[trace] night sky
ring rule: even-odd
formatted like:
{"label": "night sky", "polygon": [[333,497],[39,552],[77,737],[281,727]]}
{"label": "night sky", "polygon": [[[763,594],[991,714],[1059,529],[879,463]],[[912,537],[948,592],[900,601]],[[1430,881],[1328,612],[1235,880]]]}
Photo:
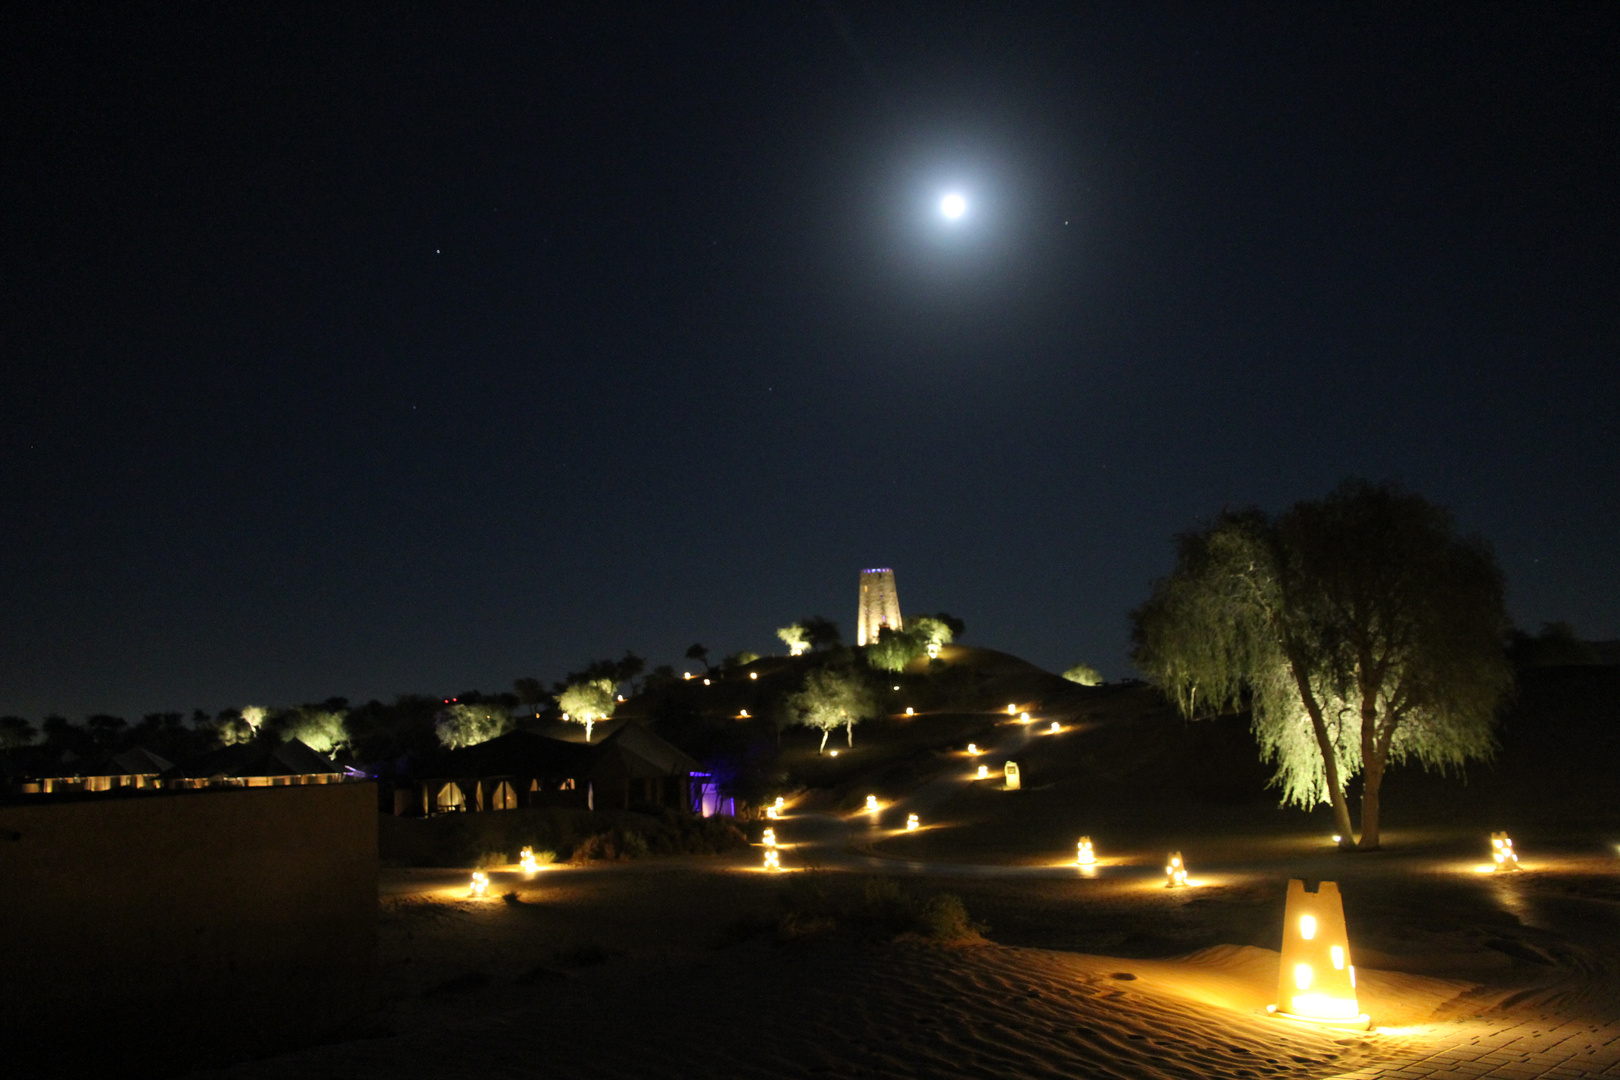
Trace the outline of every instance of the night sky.
{"label": "night sky", "polygon": [[[677,666],[687,644],[777,652],[774,628],[819,612],[853,636],[858,570],[893,566],[904,610],[964,617],[967,638],[1058,670],[1080,660],[1127,677],[1128,612],[1171,565],[1173,535],[1231,505],[1284,509],[1353,475],[1397,481],[1442,504],[1496,547],[1520,626],[1567,619],[1584,638],[1620,638],[1620,8],[1598,5],[838,4],[788,0],[738,5],[341,5],[6,6],[0,34],[0,711],[35,717],[501,689],[628,650]],[[969,202],[956,223],[937,210],[952,190]]]}

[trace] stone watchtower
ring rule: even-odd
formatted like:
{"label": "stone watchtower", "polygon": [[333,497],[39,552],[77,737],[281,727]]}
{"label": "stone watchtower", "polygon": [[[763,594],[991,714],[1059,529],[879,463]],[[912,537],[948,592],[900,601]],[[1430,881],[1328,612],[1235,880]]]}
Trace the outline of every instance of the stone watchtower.
{"label": "stone watchtower", "polygon": [[860,578],[860,591],[857,630],[857,644],[863,646],[878,639],[880,629],[886,626],[897,632],[903,630],[903,626],[893,569],[881,568],[862,570]]}

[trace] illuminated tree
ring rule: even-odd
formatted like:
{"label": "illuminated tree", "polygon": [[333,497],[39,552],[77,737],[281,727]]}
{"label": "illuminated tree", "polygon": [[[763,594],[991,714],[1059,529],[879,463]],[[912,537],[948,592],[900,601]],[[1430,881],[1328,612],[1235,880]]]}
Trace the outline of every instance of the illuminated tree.
{"label": "illuminated tree", "polygon": [[875,669],[891,672],[900,672],[912,660],[926,652],[925,638],[911,627],[899,632],[890,627],[884,626],[879,629],[878,638],[869,642],[864,651],[866,662]]}
{"label": "illuminated tree", "polygon": [[1301,502],[1273,522],[1257,511],[1223,514],[1210,528],[1179,537],[1177,567],[1133,615],[1136,662],[1189,716],[1249,706],[1263,755],[1277,764],[1276,782],[1285,801],[1304,806],[1328,801],[1346,847],[1352,834],[1342,785],[1363,772],[1360,847],[1379,847],[1381,782],[1389,765],[1410,759],[1443,771],[1493,753],[1492,724],[1513,679],[1500,645],[1507,622],[1501,573],[1483,540],[1457,537],[1446,511],[1399,489],[1350,480],[1320,502]]}
{"label": "illuminated tree", "polygon": [[578,682],[570,685],[555,698],[566,720],[584,725],[589,743],[595,722],[606,719],[611,716],[616,706],[615,696],[616,682],[606,677]]}
{"label": "illuminated tree", "polygon": [[824,752],[831,731],[841,726],[846,728],[848,744],[853,747],[853,726],[862,720],[876,715],[878,710],[876,697],[857,671],[833,668],[822,668],[810,673],[803,689],[788,697],[785,704],[793,723],[820,729],[823,736],[817,753]]}
{"label": "illuminated tree", "polygon": [[286,738],[297,739],[322,754],[330,754],[349,745],[349,735],[345,723],[345,715],[339,711],[310,708],[301,708],[281,719],[278,725]]}
{"label": "illuminated tree", "polygon": [[1103,681],[1102,675],[1093,667],[1084,663],[1078,663],[1062,673],[1062,678],[1083,686],[1099,686]]}
{"label": "illuminated tree", "polygon": [[458,703],[441,710],[435,717],[434,728],[440,743],[450,749],[479,744],[504,733],[512,727],[511,717],[503,710],[485,705]]}
{"label": "illuminated tree", "polygon": [[778,637],[789,647],[791,656],[797,656],[810,650],[810,643],[806,635],[805,629],[800,623],[795,623],[776,631]]}

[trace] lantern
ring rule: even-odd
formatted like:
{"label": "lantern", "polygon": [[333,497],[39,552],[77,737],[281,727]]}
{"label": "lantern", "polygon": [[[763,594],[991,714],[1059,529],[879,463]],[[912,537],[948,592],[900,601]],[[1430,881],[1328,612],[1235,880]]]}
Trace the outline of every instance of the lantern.
{"label": "lantern", "polygon": [[487,890],[489,882],[486,874],[481,871],[475,871],[472,876],[470,887],[470,895],[473,897],[483,897]]}
{"label": "lantern", "polygon": [[1007,790],[1019,790],[1021,786],[1021,780],[1019,767],[1014,761],[1007,761],[1004,766],[1005,786]]}
{"label": "lantern", "polygon": [[531,847],[525,846],[520,853],[520,868],[527,874],[532,874],[540,868]]}
{"label": "lantern", "polygon": [[975,779],[988,779],[988,766],[980,764],[978,768]]}
{"label": "lantern", "polygon": [[772,847],[765,850],[763,867],[765,870],[772,871],[780,870],[779,855],[777,848]]}
{"label": "lantern", "polygon": [[976,743],[970,743],[968,744],[967,751],[970,756],[976,756],[982,752],[977,748]]}
{"label": "lantern", "polygon": [[751,680],[757,680],[758,676],[758,672],[750,672],[749,676]]}
{"label": "lantern", "polygon": [[765,813],[768,820],[777,820],[779,815],[777,809],[774,807],[767,807]]}
{"label": "lantern", "polygon": [[926,647],[927,654],[930,659],[934,659],[939,657],[941,650],[941,644],[937,641],[930,641]]}
{"label": "lantern", "polygon": [[1050,726],[1049,733],[1055,734],[1060,733],[1061,729],[1059,722],[1053,721]]}
{"label": "lantern", "polygon": [[1023,712],[1019,714],[1020,723],[1029,723],[1031,719],[1029,713]]}
{"label": "lantern", "polygon": [[764,846],[769,847],[775,847],[777,842],[774,828],[767,827],[764,831],[762,839]]}
{"label": "lantern", "polygon": [[1370,1026],[1370,1018],[1359,1010],[1355,989],[1355,971],[1350,955],[1341,895],[1335,882],[1322,881],[1314,892],[1307,890],[1304,880],[1292,879],[1288,887],[1279,975],[1278,1002],[1268,1010],[1288,1018],[1365,1029]]}
{"label": "lantern", "polygon": [[875,795],[870,794],[866,797],[865,804],[865,811],[869,813],[875,813],[879,811],[879,802]]}
{"label": "lantern", "polygon": [[906,826],[906,831],[916,831],[920,826],[918,814],[912,813],[908,815]]}
{"label": "lantern", "polygon": [[740,718],[749,718],[749,712],[745,709],[740,710]]}
{"label": "lantern", "polygon": [[1007,707],[1007,711],[1008,715],[1012,715],[1016,713],[1016,706],[1010,702]]}
{"label": "lantern", "polygon": [[905,715],[909,716],[913,716],[915,715],[913,707],[907,707],[905,710]]}
{"label": "lantern", "polygon": [[1166,888],[1186,887],[1188,883],[1186,870],[1180,851],[1171,852],[1165,869],[1167,876]]}
{"label": "lantern", "polygon": [[1094,866],[1096,862],[1092,842],[1089,836],[1084,836],[1079,839],[1077,847],[1077,856],[1076,865],[1083,867]]}
{"label": "lantern", "polygon": [[1493,832],[1491,836],[1492,852],[1496,871],[1517,871],[1522,869],[1513,847],[1513,842],[1506,832]]}

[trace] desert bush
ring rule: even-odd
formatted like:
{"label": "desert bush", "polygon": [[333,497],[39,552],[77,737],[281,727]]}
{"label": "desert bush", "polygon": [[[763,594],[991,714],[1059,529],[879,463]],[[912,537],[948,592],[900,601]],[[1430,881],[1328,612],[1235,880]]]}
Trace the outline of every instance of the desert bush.
{"label": "desert bush", "polygon": [[867,941],[913,940],[947,944],[964,944],[981,941],[985,927],[972,921],[959,897],[942,893],[922,902],[888,878],[867,879],[855,903],[842,903],[834,894],[825,875],[814,871],[793,876],[783,887],[780,897],[783,910],[776,924],[776,939],[785,943],[831,934],[840,930]]}

